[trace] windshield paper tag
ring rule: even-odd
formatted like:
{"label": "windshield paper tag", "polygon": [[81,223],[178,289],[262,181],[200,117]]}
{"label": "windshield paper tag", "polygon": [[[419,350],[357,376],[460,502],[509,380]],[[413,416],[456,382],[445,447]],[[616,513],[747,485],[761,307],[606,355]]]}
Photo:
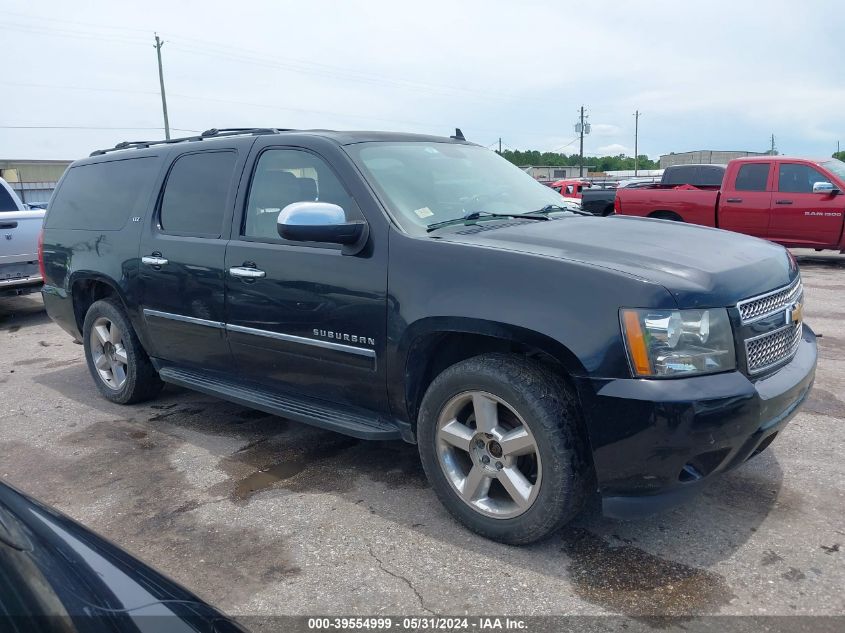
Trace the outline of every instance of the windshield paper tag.
{"label": "windshield paper tag", "polygon": [[414,213],[421,219],[427,218],[432,216],[435,214],[427,207],[424,207],[414,210]]}

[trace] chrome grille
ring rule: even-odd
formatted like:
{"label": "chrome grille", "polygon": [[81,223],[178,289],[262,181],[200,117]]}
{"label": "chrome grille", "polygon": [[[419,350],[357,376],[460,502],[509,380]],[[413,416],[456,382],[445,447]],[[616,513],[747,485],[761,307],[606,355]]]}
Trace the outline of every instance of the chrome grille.
{"label": "chrome grille", "polygon": [[802,284],[799,276],[789,286],[755,297],[741,301],[737,304],[743,324],[758,320],[786,308],[797,301],[802,293]]}
{"label": "chrome grille", "polygon": [[748,373],[753,374],[763,371],[791,358],[796,352],[801,339],[802,325],[799,321],[768,333],[746,340],[745,344]]}

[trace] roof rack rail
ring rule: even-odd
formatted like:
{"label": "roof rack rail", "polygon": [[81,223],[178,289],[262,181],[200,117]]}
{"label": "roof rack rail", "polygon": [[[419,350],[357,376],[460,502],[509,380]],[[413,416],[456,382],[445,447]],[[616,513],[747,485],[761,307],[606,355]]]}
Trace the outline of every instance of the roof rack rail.
{"label": "roof rack rail", "polygon": [[197,136],[193,136],[159,140],[141,141],[124,141],[117,144],[113,147],[92,151],[90,156],[99,156],[114,151],[129,149],[143,149],[148,148],[154,145],[161,145],[199,141],[231,136],[246,135],[255,135],[274,134],[293,130],[286,128],[212,128],[203,132]]}

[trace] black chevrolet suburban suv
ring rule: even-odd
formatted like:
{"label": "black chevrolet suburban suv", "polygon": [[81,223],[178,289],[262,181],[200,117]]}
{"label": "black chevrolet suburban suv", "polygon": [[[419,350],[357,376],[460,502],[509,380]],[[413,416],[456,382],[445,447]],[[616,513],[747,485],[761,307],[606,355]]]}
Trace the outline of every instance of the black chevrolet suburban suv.
{"label": "black chevrolet suburban suv", "polygon": [[125,143],[73,163],[61,180],[49,208],[43,233],[44,299],[50,317],[84,345],[88,368],[105,398],[129,404],[153,397],[166,381],[284,417],[368,440],[402,439],[416,444],[435,494],[461,522],[488,537],[513,544],[540,539],[574,517],[596,491],[608,516],[633,518],[671,505],[768,447],[807,396],[814,378],[817,352],[814,333],[802,322],[802,282],[795,259],[781,246],[730,232],[659,220],[587,215],[495,154],[456,135],[449,138],[395,133],[235,128],[170,141]]}

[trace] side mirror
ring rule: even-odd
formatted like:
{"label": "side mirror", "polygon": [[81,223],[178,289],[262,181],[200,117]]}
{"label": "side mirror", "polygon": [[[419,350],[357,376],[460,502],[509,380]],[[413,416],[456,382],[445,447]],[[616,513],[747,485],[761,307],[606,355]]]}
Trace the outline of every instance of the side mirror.
{"label": "side mirror", "polygon": [[815,182],[813,186],[813,193],[818,194],[824,194],[833,195],[837,194],[841,191],[830,182]]}
{"label": "side mirror", "polygon": [[316,201],[303,201],[287,205],[279,214],[277,222],[278,233],[283,239],[295,241],[334,243],[343,245],[343,253],[351,255],[359,253],[365,246],[369,235],[368,224],[363,221],[347,221],[344,210],[336,204]]}

